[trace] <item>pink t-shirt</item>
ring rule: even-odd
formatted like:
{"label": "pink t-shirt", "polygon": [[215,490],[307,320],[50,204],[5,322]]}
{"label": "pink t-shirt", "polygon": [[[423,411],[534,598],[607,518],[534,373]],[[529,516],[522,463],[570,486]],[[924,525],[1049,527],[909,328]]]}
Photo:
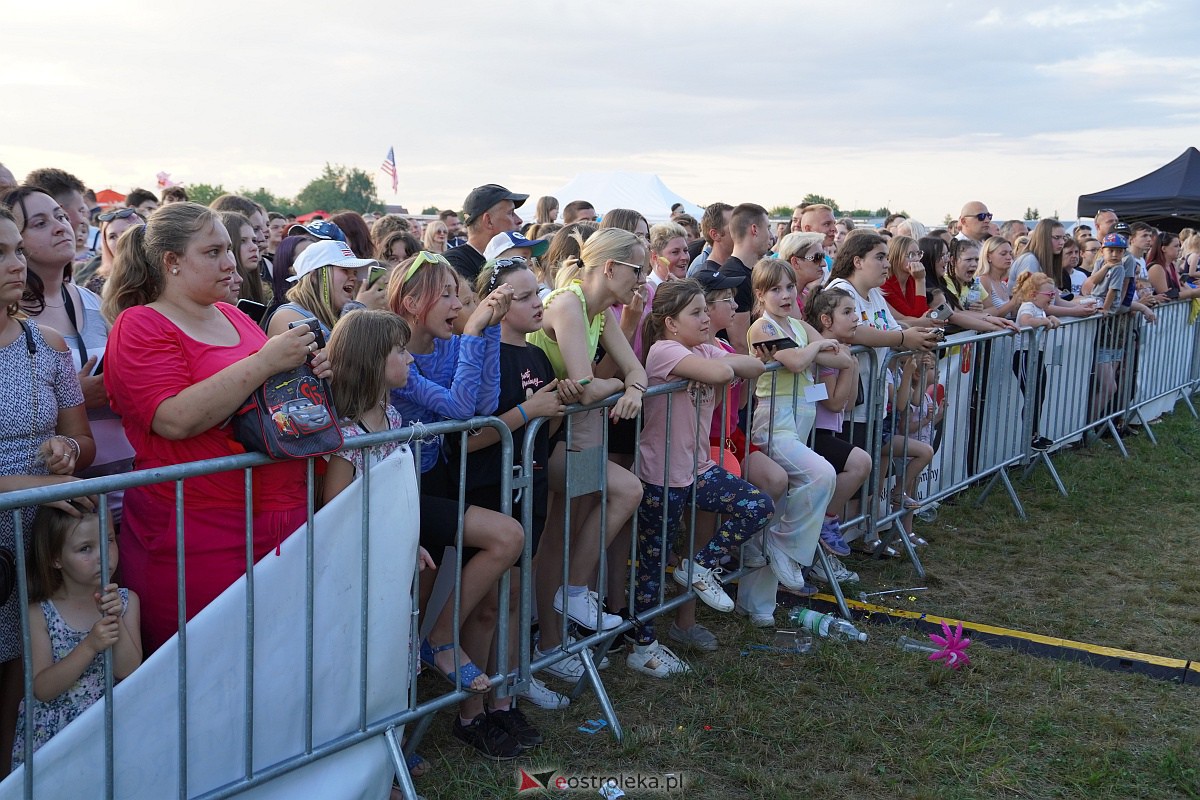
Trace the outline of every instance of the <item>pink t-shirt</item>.
{"label": "pink t-shirt", "polygon": [[[713,466],[708,440],[715,400],[715,387],[705,385],[697,392],[683,391],[667,395],[648,397],[644,402],[644,426],[640,441],[639,478],[648,483],[662,487],[669,453],[669,470],[666,483],[670,487],[685,487],[693,484],[697,476]],[[706,358],[723,358],[726,354],[721,348],[706,343],[690,349],[675,341],[661,340],[654,343],[647,354],[646,367],[650,387],[682,379],[672,371],[688,355]],[[671,401],[670,431],[667,427],[668,396]]]}
{"label": "pink t-shirt", "polygon": [[[190,438],[172,441],[153,432],[151,426],[159,404],[260,350],[268,337],[247,315],[221,302],[217,307],[236,328],[241,340],[233,346],[211,345],[194,340],[158,311],[145,306],[130,307],[119,315],[108,338],[104,371],[105,385],[113,411],[121,416],[126,434],[135,451],[135,469],[145,469],[231,455],[245,450],[233,439],[231,426],[217,426]],[[254,505],[256,511],[290,510],[305,505],[305,462],[297,459],[254,468]],[[245,487],[242,471],[233,471],[184,480],[185,504],[197,510],[205,506],[244,508]],[[141,490],[163,502],[174,502],[173,483],[151,485]]]}

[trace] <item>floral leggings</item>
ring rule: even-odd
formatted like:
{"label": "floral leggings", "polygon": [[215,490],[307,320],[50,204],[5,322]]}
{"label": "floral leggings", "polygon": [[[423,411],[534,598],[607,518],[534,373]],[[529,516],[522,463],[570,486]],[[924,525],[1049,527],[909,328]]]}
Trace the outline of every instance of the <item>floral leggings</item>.
{"label": "floral leggings", "polygon": [[[721,560],[770,520],[775,510],[771,498],[752,485],[715,465],[698,476],[694,485],[697,509],[722,514],[722,522],[717,532],[695,556],[696,563],[710,569],[717,566]],[[663,541],[664,502],[663,487],[644,482],[644,496],[638,510],[638,560],[636,576],[635,614],[640,614],[658,603],[660,587],[659,582],[664,555],[686,509],[693,486],[666,488],[666,515],[667,542]],[[639,644],[649,644],[655,640],[654,624],[647,622],[636,629]]]}

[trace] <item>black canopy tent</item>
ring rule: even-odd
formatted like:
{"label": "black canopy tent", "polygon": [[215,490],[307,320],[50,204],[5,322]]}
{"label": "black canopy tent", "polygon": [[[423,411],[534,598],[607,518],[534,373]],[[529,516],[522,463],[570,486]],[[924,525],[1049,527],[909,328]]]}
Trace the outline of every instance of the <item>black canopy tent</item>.
{"label": "black canopy tent", "polygon": [[1139,178],[1108,190],[1079,196],[1077,213],[1079,217],[1093,217],[1100,209],[1113,209],[1123,222],[1143,221],[1162,229],[1177,230],[1184,226],[1200,223],[1200,152],[1194,147],[1190,147],[1177,158],[1165,165]]}

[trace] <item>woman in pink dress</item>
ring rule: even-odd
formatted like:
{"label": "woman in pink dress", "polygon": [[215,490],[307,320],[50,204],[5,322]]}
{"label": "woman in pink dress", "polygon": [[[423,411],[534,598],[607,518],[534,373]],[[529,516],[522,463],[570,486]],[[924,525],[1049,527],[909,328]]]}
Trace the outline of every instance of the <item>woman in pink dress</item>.
{"label": "woman in pink dress", "polygon": [[[242,451],[225,422],[270,375],[303,364],[315,351],[314,334],[300,327],[270,338],[249,318],[224,302],[236,268],[229,235],[217,214],[202,206],[184,202],[163,207],[146,225],[121,239],[107,291],[118,314],[110,335],[104,375],[106,388],[136,453],[135,468],[145,469],[225,456]],[[246,571],[246,492],[243,472],[235,471],[188,479],[184,483],[184,533],[187,618],[194,615]],[[120,542],[125,581],[144,599],[143,636],[148,652],[163,643],[177,628],[175,484],[163,483],[127,490]],[[302,524],[306,515],[305,462],[290,460],[253,469],[253,549],[257,560]],[[323,354],[312,357],[318,376],[329,374]]]}

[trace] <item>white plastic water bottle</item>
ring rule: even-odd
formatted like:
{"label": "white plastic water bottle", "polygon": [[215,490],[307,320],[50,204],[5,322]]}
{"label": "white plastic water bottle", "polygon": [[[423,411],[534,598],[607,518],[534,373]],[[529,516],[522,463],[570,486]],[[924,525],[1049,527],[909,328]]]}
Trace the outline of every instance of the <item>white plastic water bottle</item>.
{"label": "white plastic water bottle", "polygon": [[980,303],[983,295],[983,291],[979,277],[976,277],[972,279],[965,297],[965,305],[970,306]]}
{"label": "white plastic water bottle", "polygon": [[831,614],[827,614],[803,608],[799,608],[792,611],[790,615],[791,621],[798,626],[824,638],[838,639],[846,641],[866,642],[868,638],[867,634],[858,630],[852,623]]}

